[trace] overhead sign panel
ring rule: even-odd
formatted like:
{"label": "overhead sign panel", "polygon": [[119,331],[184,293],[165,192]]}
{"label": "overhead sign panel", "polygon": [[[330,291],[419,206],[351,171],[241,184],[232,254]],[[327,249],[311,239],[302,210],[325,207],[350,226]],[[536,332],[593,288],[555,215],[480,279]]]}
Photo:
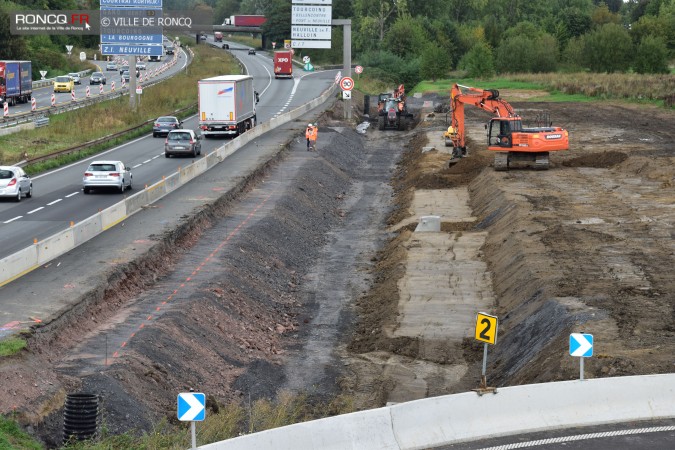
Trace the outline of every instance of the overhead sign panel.
{"label": "overhead sign panel", "polygon": [[113,43],[156,44],[163,44],[163,38],[161,34],[155,35],[148,35],[126,34],[115,34],[111,35],[105,34],[107,35],[101,35],[101,42],[115,44]]}
{"label": "overhead sign panel", "polygon": [[297,4],[304,4],[323,5],[332,5],[332,0],[292,0],[292,3]]}
{"label": "overhead sign panel", "polygon": [[310,39],[325,40],[331,40],[331,26],[309,26],[293,25],[291,29],[291,38],[298,40]]}
{"label": "overhead sign panel", "polygon": [[163,45],[124,44],[107,44],[103,43],[101,46],[101,53],[104,55],[127,55],[150,56],[163,56]]}
{"label": "overhead sign panel", "polygon": [[163,0],[100,0],[100,7],[124,7],[147,8],[145,7],[162,8],[163,6]]}
{"label": "overhead sign panel", "polygon": [[300,5],[294,4],[292,7],[292,25],[331,25],[332,15],[332,6]]}
{"label": "overhead sign panel", "polygon": [[326,40],[292,40],[292,47],[300,49],[331,49],[331,40],[324,41]]}

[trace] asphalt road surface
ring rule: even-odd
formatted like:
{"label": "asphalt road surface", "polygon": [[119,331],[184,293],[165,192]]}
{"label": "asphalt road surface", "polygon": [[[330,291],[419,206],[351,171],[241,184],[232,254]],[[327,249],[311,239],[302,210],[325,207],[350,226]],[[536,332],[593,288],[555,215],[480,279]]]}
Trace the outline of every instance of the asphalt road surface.
{"label": "asphalt road surface", "polygon": [[[153,138],[151,134],[68,166],[37,176],[33,178],[34,196],[16,203],[11,200],[0,200],[0,259],[32,244],[34,239],[41,240],[69,227],[71,221],[76,223],[119,201],[122,193],[97,191],[91,195],[83,195],[81,187],[82,175],[91,160],[121,160],[132,169],[134,189],[131,194],[146,185],[150,185],[175,172],[180,167],[193,161],[186,158],[164,158],[164,138]],[[254,87],[260,94],[260,101],[257,107],[257,118],[259,123],[267,121],[278,114],[286,112],[317,97],[334,82],[334,71],[304,73],[299,70],[293,79],[274,80],[271,59],[265,54],[248,55],[246,49],[234,54],[240,57],[247,70],[254,78]],[[202,146],[202,157],[225,143],[227,139],[203,139]],[[192,117],[184,121],[184,128],[198,129],[196,117]]]}

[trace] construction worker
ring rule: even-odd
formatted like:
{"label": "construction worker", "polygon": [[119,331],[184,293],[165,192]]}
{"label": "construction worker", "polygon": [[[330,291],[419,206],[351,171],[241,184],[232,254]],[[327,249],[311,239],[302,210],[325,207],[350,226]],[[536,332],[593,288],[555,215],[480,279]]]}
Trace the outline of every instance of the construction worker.
{"label": "construction worker", "polygon": [[305,136],[307,140],[307,151],[316,151],[316,142],[318,135],[318,128],[311,123],[309,123],[306,131]]}

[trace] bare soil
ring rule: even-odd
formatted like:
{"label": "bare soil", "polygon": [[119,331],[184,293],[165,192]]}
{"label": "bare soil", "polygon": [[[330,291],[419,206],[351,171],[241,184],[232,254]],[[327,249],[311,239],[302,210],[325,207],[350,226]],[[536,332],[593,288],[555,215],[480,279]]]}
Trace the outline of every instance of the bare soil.
{"label": "bare soil", "polygon": [[[359,356],[376,350],[441,366],[461,362],[470,369],[454,386],[432,386],[427,396],[466,390],[478,382],[480,347],[467,336],[460,348],[445,356],[420,354],[417,339],[391,339],[382,331],[395,319],[398,309],[398,282],[403,275],[411,227],[389,228],[407,217],[414,189],[443,189],[466,185],[477,221],[463,227],[489,233],[482,254],[492,276],[496,313],[500,318],[500,336],[490,360],[490,379],[498,386],[576,378],[579,362],[567,355],[568,333],[583,330],[596,336],[596,356],[586,362],[589,377],[671,372],[675,369],[675,283],[671,274],[675,256],[675,113],[671,110],[619,104],[513,103],[524,116],[532,109],[548,109],[554,123],[570,130],[571,151],[553,154],[550,171],[514,170],[504,173],[491,170],[492,156],[483,147],[483,112],[466,111],[470,128],[470,157],[448,168],[449,155],[435,151],[423,153],[427,132],[443,129],[443,114],[422,122],[411,132],[369,130],[365,137],[353,132],[353,124],[342,122],[339,107],[321,120],[319,154],[304,151],[302,141],[295,141],[232,194],[188,219],[183,227],[166,236],[159,236],[150,255],[128,267],[117,267],[106,286],[97,287],[80,309],[32,332],[28,351],[0,362],[0,412],[16,416],[49,447],[60,446],[62,406],[66,393],[89,390],[103,396],[106,424],[111,433],[148,430],[161,419],[175,420],[175,394],[193,387],[209,394],[210,406],[249,398],[273,397],[282,389],[306,392],[322,400],[343,392],[354,394],[359,407],[379,407],[388,401],[393,381],[366,361],[359,368]],[[416,112],[421,111],[421,100],[411,101]]]}

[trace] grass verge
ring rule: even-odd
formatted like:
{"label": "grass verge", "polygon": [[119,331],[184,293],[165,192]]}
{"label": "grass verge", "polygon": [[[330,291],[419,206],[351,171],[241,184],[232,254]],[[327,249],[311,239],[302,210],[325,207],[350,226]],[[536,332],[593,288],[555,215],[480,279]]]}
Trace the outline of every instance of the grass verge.
{"label": "grass verge", "polygon": [[13,421],[0,415],[0,448],[7,450],[39,450],[43,448],[41,444],[33,439],[26,433]]}
{"label": "grass verge", "polygon": [[13,355],[19,352],[26,347],[26,341],[20,338],[9,338],[7,339],[0,340],[0,357],[5,357]]}
{"label": "grass verge", "polygon": [[[219,406],[208,397],[206,419],[196,425],[198,446],[247,434],[292,424],[355,411],[351,397],[337,397],[327,402],[316,402],[304,395],[294,395],[287,393],[281,393],[275,402],[264,399],[253,402],[249,405],[233,403],[225,406]],[[84,442],[74,443],[64,448],[70,450],[104,450],[120,448],[182,450],[190,447],[191,436],[189,422],[173,424],[165,420],[161,422],[150,432],[137,437],[130,434],[107,436],[104,428],[101,438],[96,442]]]}
{"label": "grass verge", "polygon": [[[2,164],[11,164],[22,160],[25,152],[29,159],[45,155],[136,126],[146,121],[162,115],[166,115],[195,103],[197,99],[197,81],[202,78],[225,74],[240,73],[239,65],[227,52],[207,46],[196,46],[194,62],[180,73],[156,85],[145,88],[139,107],[134,111],[130,108],[128,96],[96,104],[89,107],[52,116],[49,126],[0,137]],[[127,137],[118,139],[116,143],[127,141],[143,133],[131,133]],[[36,169],[28,168],[29,173],[53,167],[54,162]],[[112,145],[107,144],[95,150],[99,151]],[[64,160],[70,162],[73,158],[69,157]],[[86,155],[93,154],[87,149]]]}
{"label": "grass verge", "polygon": [[421,92],[435,92],[440,94],[449,95],[450,87],[455,83],[487,89],[541,90],[548,93],[528,98],[529,101],[557,101],[580,102],[603,100],[622,100],[664,106],[664,99],[668,93],[675,93],[675,78],[670,75],[608,74],[575,73],[549,73],[545,74],[506,74],[497,79],[483,80],[468,78],[461,78],[438,80],[434,82],[426,80],[416,85],[410,93]]}

